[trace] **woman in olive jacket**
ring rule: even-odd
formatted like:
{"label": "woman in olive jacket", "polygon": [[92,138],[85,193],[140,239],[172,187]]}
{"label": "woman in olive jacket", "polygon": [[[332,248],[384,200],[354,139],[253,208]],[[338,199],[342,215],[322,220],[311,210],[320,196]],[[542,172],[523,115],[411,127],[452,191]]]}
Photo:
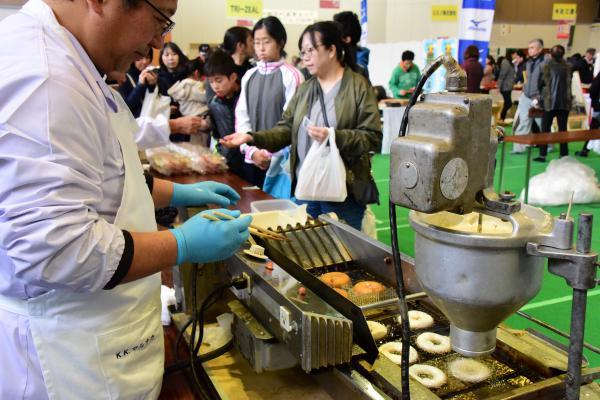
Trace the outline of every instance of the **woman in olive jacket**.
{"label": "woman in olive jacket", "polygon": [[378,202],[378,193],[371,174],[370,152],[381,151],[382,131],[377,103],[368,81],[361,75],[352,70],[353,64],[342,38],[339,25],[331,21],[324,21],[308,26],[300,37],[299,45],[301,56],[312,77],[300,86],[276,126],[269,130],[251,133],[238,132],[221,139],[221,143],[228,147],[237,147],[246,142],[273,152],[291,144],[290,161],[293,191],[295,187],[298,173],[313,141],[321,142],[327,139],[329,132],[328,127],[334,129],[336,142],[345,165],[348,196],[344,202],[297,201],[308,204],[308,213],[315,218],[322,213],[335,212],[338,217],[357,229],[361,228],[361,223],[367,204]]}

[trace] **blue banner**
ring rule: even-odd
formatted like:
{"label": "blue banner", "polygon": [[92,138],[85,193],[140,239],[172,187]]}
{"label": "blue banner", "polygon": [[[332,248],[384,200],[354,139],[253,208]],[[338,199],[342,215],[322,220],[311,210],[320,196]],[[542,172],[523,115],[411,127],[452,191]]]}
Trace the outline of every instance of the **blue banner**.
{"label": "blue banner", "polygon": [[464,50],[470,45],[476,45],[480,51],[480,56],[479,60],[484,66],[489,49],[489,42],[492,30],[495,7],[495,0],[463,0],[462,9],[460,15],[459,40],[459,62],[464,62]]}
{"label": "blue banner", "polygon": [[361,10],[360,17],[362,32],[360,42],[361,46],[366,46],[368,37],[368,23],[367,4],[367,0],[361,0]]}

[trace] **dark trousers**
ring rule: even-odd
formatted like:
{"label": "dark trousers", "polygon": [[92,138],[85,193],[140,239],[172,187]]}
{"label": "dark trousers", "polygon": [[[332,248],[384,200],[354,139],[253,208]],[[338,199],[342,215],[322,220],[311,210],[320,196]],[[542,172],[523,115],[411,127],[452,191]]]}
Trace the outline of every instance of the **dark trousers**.
{"label": "dark trousers", "polygon": [[504,103],[500,116],[500,119],[503,120],[507,117],[505,116],[512,106],[512,102],[511,91],[502,91],[501,93],[503,97]]}
{"label": "dark trousers", "polygon": [[344,202],[309,201],[297,200],[296,198],[295,202],[300,205],[307,204],[307,211],[310,216],[316,219],[319,215],[331,212],[335,212],[339,218],[339,219],[344,221],[349,225],[358,230],[361,230],[363,217],[367,207],[358,203],[352,198],[349,195]]}
{"label": "dark trousers", "polygon": [[[557,118],[558,128],[559,131],[566,131],[569,112],[568,110],[551,110],[549,111],[544,111],[542,122],[542,126],[541,133],[549,133],[551,130],[552,122],[555,117]],[[560,143],[560,157],[568,155],[568,143]],[[544,158],[547,154],[548,145],[541,145],[540,148],[540,156]]]}

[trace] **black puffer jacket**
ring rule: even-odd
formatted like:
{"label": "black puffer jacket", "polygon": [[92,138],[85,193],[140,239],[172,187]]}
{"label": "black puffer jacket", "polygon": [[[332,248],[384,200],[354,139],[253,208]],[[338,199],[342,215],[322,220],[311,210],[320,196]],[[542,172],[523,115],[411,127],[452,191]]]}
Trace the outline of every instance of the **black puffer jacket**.
{"label": "black puffer jacket", "polygon": [[[213,136],[217,141],[225,136],[235,132],[235,107],[239,98],[239,91],[232,98],[226,99],[214,96],[210,102],[209,107],[213,130]],[[244,160],[239,148],[229,149],[218,143],[217,148],[220,154],[226,158],[229,169],[237,175],[242,176]]]}
{"label": "black puffer jacket", "polygon": [[545,111],[556,110],[570,110],[572,103],[571,80],[571,67],[562,59],[558,60],[553,58],[542,66],[542,71],[538,83],[538,87],[541,94],[542,105]]}

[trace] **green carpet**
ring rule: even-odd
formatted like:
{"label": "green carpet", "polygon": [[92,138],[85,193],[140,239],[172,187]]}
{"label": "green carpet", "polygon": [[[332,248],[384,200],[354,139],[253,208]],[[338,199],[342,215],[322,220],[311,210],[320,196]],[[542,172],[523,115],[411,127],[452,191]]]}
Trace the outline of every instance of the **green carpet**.
{"label": "green carpet", "polygon": [[[523,310],[565,332],[569,333],[571,305],[570,296],[572,292],[563,279],[549,273],[546,268],[542,289],[538,294]],[[377,231],[379,240],[389,245],[391,241],[388,213],[389,185],[389,155],[375,155],[373,162],[373,174],[380,192],[381,205],[373,205],[372,209],[377,219]],[[526,155],[510,155],[511,145],[506,146],[503,189],[511,191],[519,195],[524,186]],[[585,332],[585,341],[600,348],[600,324],[598,314],[600,307],[600,286],[588,292],[587,313]],[[401,252],[414,257],[414,233],[408,222],[408,209],[397,207],[397,224]],[[590,212],[596,215],[592,239],[592,248],[596,251],[600,251],[600,203],[573,206],[572,215],[577,216],[579,212]],[[521,329],[530,327],[566,345],[568,341],[553,333],[515,314],[506,321],[510,326]],[[600,175],[600,155],[591,152],[588,158],[577,157],[582,162],[591,167]],[[584,349],[584,355],[592,366],[600,366],[600,355]],[[531,177],[544,171],[548,164],[532,162]],[[543,207],[554,216],[566,211],[567,206]],[[582,143],[572,143],[569,150],[571,155],[581,149]],[[548,161],[558,158],[558,149],[556,145],[554,150],[548,154]],[[533,148],[532,158],[537,156],[538,150]],[[498,182],[499,171],[496,170],[495,182]],[[496,157],[500,160],[500,148]]]}

